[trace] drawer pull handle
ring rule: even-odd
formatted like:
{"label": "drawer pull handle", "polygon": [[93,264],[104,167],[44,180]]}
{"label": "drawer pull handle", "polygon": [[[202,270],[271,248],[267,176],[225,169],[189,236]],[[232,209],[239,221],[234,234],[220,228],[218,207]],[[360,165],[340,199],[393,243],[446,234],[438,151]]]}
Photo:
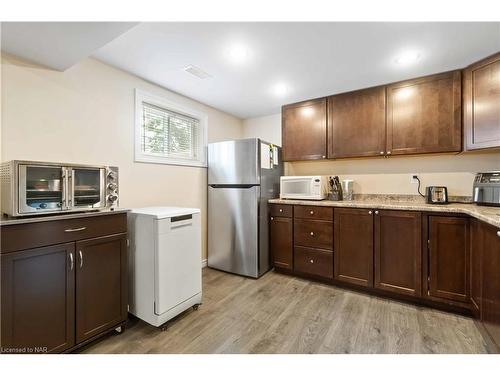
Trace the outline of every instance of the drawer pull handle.
{"label": "drawer pull handle", "polygon": [[378,215],[379,213],[379,211],[375,211],[375,215]]}
{"label": "drawer pull handle", "polygon": [[271,220],[274,220],[274,217],[271,217]]}
{"label": "drawer pull handle", "polygon": [[65,229],[64,232],[76,232],[86,230],[86,227],[81,227],[79,228],[73,228]]}
{"label": "drawer pull handle", "polygon": [[310,215],[314,215],[314,211],[312,209],[310,212]]}
{"label": "drawer pull handle", "polygon": [[314,263],[313,259],[310,259],[310,263]]}
{"label": "drawer pull handle", "polygon": [[310,235],[313,236],[314,236],[314,232],[310,232]]}
{"label": "drawer pull handle", "polygon": [[368,213],[371,215],[372,215],[372,211],[370,209]]}
{"label": "drawer pull handle", "polygon": [[283,211],[283,209],[279,209],[279,212],[282,213]]}
{"label": "drawer pull handle", "polygon": [[500,237],[500,231],[497,231],[497,236]]}
{"label": "drawer pull handle", "polygon": [[83,254],[81,250],[79,250],[80,266],[80,270],[83,266]]}

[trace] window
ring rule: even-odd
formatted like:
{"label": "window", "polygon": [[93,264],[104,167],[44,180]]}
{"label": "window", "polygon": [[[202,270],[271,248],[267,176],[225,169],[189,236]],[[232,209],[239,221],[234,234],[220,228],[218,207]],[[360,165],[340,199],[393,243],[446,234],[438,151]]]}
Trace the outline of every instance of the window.
{"label": "window", "polygon": [[137,90],[136,91],[135,160],[141,162],[159,163],[206,167],[206,150],[207,142],[206,138],[207,116],[202,113],[186,108],[162,98]]}

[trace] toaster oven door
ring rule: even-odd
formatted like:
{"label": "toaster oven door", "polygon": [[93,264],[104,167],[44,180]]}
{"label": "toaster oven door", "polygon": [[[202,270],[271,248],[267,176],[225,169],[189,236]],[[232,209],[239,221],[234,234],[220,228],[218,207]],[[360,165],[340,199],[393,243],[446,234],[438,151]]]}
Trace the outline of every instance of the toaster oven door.
{"label": "toaster oven door", "polygon": [[102,208],[106,206],[106,170],[103,168],[73,167],[69,169],[69,187],[70,185],[68,205],[72,209],[79,210],[86,209],[90,210]]}
{"label": "toaster oven door", "polygon": [[27,165],[20,164],[18,168],[18,211],[19,214],[38,214],[62,211],[66,209],[66,169],[61,166],[39,165]]}

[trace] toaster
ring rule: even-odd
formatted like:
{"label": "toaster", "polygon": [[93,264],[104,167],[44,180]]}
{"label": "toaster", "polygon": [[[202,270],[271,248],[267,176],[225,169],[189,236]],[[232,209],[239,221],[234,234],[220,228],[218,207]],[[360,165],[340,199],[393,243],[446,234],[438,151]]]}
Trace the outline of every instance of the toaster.
{"label": "toaster", "polygon": [[448,202],[448,197],[447,188],[443,186],[429,186],[427,187],[426,188],[426,203],[433,204],[447,204]]}
{"label": "toaster", "polygon": [[473,202],[479,205],[500,206],[500,171],[495,171],[493,172],[489,172],[477,173],[474,180],[473,189]]}

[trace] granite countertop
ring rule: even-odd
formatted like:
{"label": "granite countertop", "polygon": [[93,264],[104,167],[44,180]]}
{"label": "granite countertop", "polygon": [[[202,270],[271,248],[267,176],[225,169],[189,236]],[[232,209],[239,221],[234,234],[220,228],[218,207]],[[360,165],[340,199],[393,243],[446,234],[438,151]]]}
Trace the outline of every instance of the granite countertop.
{"label": "granite countertop", "polygon": [[271,199],[267,202],[277,204],[306,205],[318,206],[341,207],[405,210],[416,211],[456,213],[466,214],[492,225],[500,228],[500,207],[479,206],[472,203],[450,203],[445,205],[433,204],[427,204],[423,199],[415,198],[399,198],[378,196],[370,198],[359,198],[349,201],[337,201],[323,200],[319,201],[305,200],[281,199]]}
{"label": "granite countertop", "polygon": [[20,224],[42,222],[58,220],[73,219],[115,214],[124,213],[130,211],[130,209],[122,208],[116,208],[112,210],[91,211],[67,213],[47,215],[34,216],[22,217],[8,217],[4,214],[0,219],[0,226]]}

